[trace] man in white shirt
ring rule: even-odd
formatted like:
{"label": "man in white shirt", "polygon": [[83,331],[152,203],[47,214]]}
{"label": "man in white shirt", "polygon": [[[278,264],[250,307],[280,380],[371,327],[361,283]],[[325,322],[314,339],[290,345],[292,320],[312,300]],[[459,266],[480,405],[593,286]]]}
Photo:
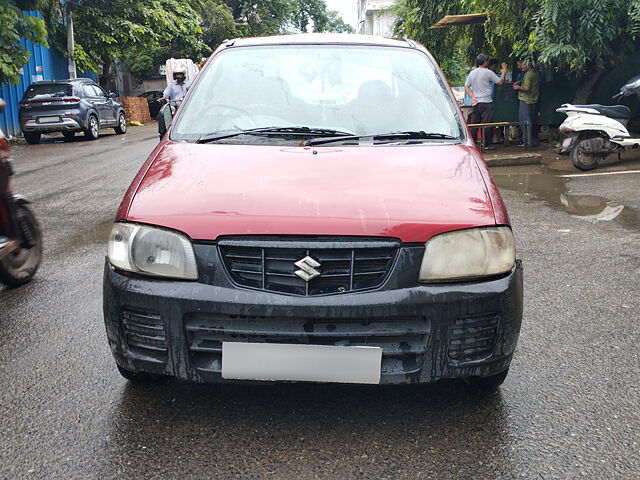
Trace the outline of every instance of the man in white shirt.
{"label": "man in white shirt", "polygon": [[[497,75],[488,68],[489,62],[489,56],[481,52],[476,59],[476,68],[470,72],[465,82],[465,91],[471,97],[473,108],[469,121],[470,124],[481,123],[488,123],[492,122],[493,110],[492,84],[503,85],[507,70],[507,63],[502,63],[501,77]],[[471,134],[475,142],[477,139],[477,128],[471,128]]]}
{"label": "man in white shirt", "polygon": [[164,91],[162,100],[169,101],[173,108],[177,108],[186,94],[191,84],[186,79],[186,69],[180,65],[173,71],[173,77],[175,81],[168,85]]}

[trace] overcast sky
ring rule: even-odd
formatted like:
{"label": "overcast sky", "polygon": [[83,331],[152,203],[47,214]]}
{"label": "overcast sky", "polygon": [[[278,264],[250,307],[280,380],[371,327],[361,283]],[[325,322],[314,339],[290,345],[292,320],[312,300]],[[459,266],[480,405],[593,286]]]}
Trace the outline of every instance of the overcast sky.
{"label": "overcast sky", "polygon": [[325,0],[326,3],[329,10],[335,10],[340,12],[345,22],[353,26],[357,30],[357,0]]}

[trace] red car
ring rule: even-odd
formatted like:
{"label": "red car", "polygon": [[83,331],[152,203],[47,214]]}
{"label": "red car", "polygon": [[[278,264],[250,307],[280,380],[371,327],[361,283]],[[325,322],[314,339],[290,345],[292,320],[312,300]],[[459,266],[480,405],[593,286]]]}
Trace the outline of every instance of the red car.
{"label": "red car", "polygon": [[159,117],[163,138],[133,181],[120,206],[109,241],[104,278],[104,315],[109,343],[121,374],[131,380],[147,380],[167,375],[195,382],[247,381],[303,381],[361,383],[418,383],[458,377],[479,387],[496,388],[506,376],[518,339],[522,315],[522,268],[515,255],[514,239],[505,207],[483,159],[469,135],[444,76],[426,49],[414,42],[366,36],[321,34],[233,40],[221,45],[198,76],[174,118],[166,106]]}

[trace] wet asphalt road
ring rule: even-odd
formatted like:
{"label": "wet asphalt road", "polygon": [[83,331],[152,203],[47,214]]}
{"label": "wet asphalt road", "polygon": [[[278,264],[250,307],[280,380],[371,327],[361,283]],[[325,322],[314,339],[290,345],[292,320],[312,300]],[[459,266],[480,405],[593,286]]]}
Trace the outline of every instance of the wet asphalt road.
{"label": "wet asphalt road", "polygon": [[[0,478],[130,479],[238,478],[505,479],[632,479],[640,472],[640,365],[638,352],[640,316],[640,173],[573,177],[553,176],[577,173],[560,160],[544,171],[536,167],[500,168],[495,171],[509,209],[525,269],[525,313],[520,342],[509,376],[498,394],[481,397],[454,383],[415,387],[369,387],[302,385],[250,386],[189,385],[171,381],[151,386],[132,386],[120,377],[109,353],[101,317],[101,285],[105,243],[112,217],[127,186],[157,141],[153,127],[137,127],[124,136],[106,135],[95,142],[77,141],[16,147],[16,190],[31,197],[45,233],[45,260],[34,282],[19,289],[0,293]],[[640,161],[629,158],[606,166],[597,172],[640,170]]]}

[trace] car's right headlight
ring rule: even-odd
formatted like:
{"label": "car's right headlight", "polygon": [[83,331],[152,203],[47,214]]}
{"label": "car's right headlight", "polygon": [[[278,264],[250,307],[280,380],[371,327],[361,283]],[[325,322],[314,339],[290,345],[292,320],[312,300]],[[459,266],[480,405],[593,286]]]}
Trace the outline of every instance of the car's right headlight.
{"label": "car's right headlight", "polygon": [[176,232],[159,228],[125,223],[115,223],[108,240],[108,260],[116,268],[126,271],[159,277],[165,277],[189,280],[197,280],[198,276],[194,251],[191,242],[187,237]]}
{"label": "car's right headlight", "polygon": [[499,227],[485,227],[454,231],[436,235],[427,242],[418,280],[422,283],[428,283],[466,281],[503,274],[509,272],[515,264],[515,243],[511,228],[504,226]]}

